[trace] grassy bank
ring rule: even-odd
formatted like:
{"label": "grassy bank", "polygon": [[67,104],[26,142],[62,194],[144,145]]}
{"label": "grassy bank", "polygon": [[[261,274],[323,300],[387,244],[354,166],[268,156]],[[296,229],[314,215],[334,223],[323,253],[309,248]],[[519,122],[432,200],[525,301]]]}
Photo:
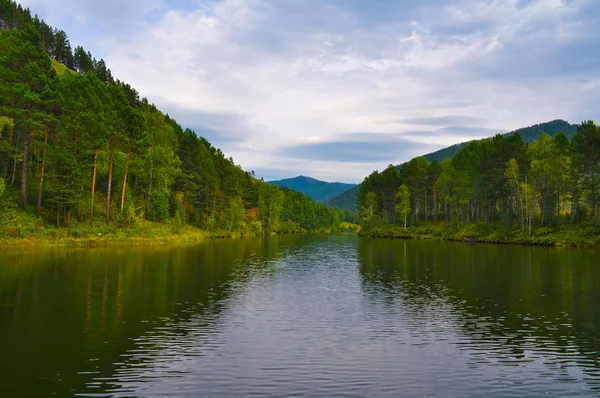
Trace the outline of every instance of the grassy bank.
{"label": "grassy bank", "polygon": [[[80,222],[73,216],[69,230],[63,226],[57,227],[43,218],[36,217],[31,209],[26,212],[16,208],[13,204],[7,201],[0,201],[0,205],[4,204],[6,207],[0,209],[0,248],[57,247],[136,246],[149,245],[182,244],[197,242],[208,239],[241,237],[240,233],[221,230],[210,232],[179,222],[175,218],[170,222],[152,222],[137,219],[132,223],[119,217],[108,226],[104,222],[103,218],[99,216],[93,227],[89,225],[89,220],[85,219]],[[297,224],[289,222],[282,222],[277,229],[265,233],[269,235],[280,234],[296,234],[309,233],[304,229],[300,228]],[[246,231],[246,236],[254,236],[263,233],[259,231]],[[322,229],[311,232],[320,233],[330,233],[330,229]],[[64,219],[60,222],[64,226]]]}
{"label": "grassy bank", "polygon": [[150,222],[146,222],[131,228],[120,228],[106,225],[92,227],[88,225],[75,223],[69,230],[65,228],[59,228],[37,224],[16,225],[0,228],[0,247],[76,246],[85,246],[89,247],[102,246],[123,246],[156,245],[188,243],[195,242],[214,237],[228,237],[232,234],[224,233],[210,233],[191,226],[182,226],[178,227],[173,225]]}
{"label": "grassy bank", "polygon": [[531,236],[516,226],[504,227],[498,223],[491,225],[468,223],[459,225],[439,223],[437,225],[431,224],[407,228],[406,231],[402,226],[388,225],[381,225],[362,229],[358,235],[379,238],[412,239],[429,239],[504,244],[579,247],[600,247],[600,228],[595,228],[592,224],[568,225],[556,229],[546,228],[538,228],[533,230]]}
{"label": "grassy bank", "polygon": [[92,228],[87,219],[77,222],[76,216],[72,218],[70,228],[58,227],[41,218],[37,218],[32,212],[25,212],[15,208],[5,201],[0,201],[5,207],[0,210],[0,248],[7,247],[71,246],[125,246],[175,244],[195,242],[210,238],[230,237],[234,235],[226,231],[210,232],[203,231],[195,227],[176,222],[162,223],[139,220],[132,222],[119,219],[107,226],[102,219],[98,219]]}

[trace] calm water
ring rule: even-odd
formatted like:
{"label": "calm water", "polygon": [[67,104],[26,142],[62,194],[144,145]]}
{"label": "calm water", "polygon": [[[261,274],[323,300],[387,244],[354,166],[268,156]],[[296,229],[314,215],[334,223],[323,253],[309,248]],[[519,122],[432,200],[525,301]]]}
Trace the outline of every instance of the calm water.
{"label": "calm water", "polygon": [[367,240],[349,236],[294,236],[259,239],[212,241],[188,248],[51,250],[32,253],[0,252],[0,395],[7,397],[30,396],[198,396],[207,397],[298,396],[394,397],[399,396],[600,396],[600,257],[598,252],[418,241]]}

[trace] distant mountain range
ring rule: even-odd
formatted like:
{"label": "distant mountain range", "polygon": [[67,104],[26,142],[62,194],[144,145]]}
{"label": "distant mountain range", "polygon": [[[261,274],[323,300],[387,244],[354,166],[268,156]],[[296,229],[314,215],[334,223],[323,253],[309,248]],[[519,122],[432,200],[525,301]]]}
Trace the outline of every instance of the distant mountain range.
{"label": "distant mountain range", "polygon": [[[571,124],[563,120],[555,120],[550,122],[535,125],[506,133],[503,135],[519,134],[527,145],[537,139],[541,134],[546,133],[552,136],[561,131],[565,133],[570,140],[577,132],[577,125]],[[358,211],[356,203],[360,185],[357,185],[325,201],[324,204],[331,207],[354,211]],[[424,155],[427,160],[431,162],[435,160],[440,161],[452,157],[462,148],[472,141],[462,142],[440,150]]]}
{"label": "distant mountain range", "polygon": [[273,181],[268,182],[275,185],[286,187],[292,190],[301,192],[311,197],[315,201],[321,202],[333,197],[352,188],[358,186],[355,184],[351,184],[336,182],[331,183],[304,176],[298,176],[298,177]]}

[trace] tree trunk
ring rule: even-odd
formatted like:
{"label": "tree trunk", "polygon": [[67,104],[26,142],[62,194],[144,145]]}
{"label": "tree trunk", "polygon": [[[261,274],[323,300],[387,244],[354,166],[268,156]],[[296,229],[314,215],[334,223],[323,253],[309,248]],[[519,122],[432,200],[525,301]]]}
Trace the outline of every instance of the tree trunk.
{"label": "tree trunk", "polygon": [[11,126],[9,131],[8,144],[8,152],[9,156],[6,162],[7,171],[8,170],[9,170],[11,165],[10,161],[11,159],[10,155],[13,151],[12,144],[13,146],[13,131],[14,127],[12,126]]}
{"label": "tree trunk", "polygon": [[27,173],[29,150],[30,132],[28,131],[25,136],[25,140],[23,152],[22,170],[21,181],[21,195],[20,206],[25,211],[27,203]]}
{"label": "tree trunk", "polygon": [[94,163],[93,172],[91,193],[90,214],[90,226],[94,227],[93,226],[93,219],[94,205],[95,187],[96,181],[97,163],[98,155],[98,151],[96,148],[95,152]]}
{"label": "tree trunk", "polygon": [[424,210],[425,222],[429,221],[428,220],[428,216],[427,212],[428,206],[428,197],[427,190],[425,190],[424,201]]}
{"label": "tree trunk", "polygon": [[41,170],[40,182],[39,186],[38,199],[36,216],[39,218],[40,216],[42,200],[43,185],[45,168],[46,158],[46,153],[48,137],[48,126],[46,126],[46,130],[45,134],[44,145],[43,158]]}
{"label": "tree trunk", "polygon": [[153,169],[153,165],[152,148],[148,149],[150,156],[150,163],[151,165],[150,172],[149,187],[147,205],[147,219],[150,220],[150,212],[152,193],[152,189]]}
{"label": "tree trunk", "polygon": [[113,168],[114,148],[114,139],[111,139],[109,146],[109,175],[108,179],[107,198],[106,222],[106,225],[109,225],[110,221],[110,205],[111,197],[112,175]]}
{"label": "tree trunk", "polygon": [[126,164],[124,178],[122,190],[121,200],[120,211],[123,211],[124,205],[125,195],[127,183],[128,174],[129,164],[131,157],[131,147],[129,147],[128,151],[128,155]]}
{"label": "tree trunk", "polygon": [[576,213],[577,207],[578,198],[577,197],[577,192],[574,190],[572,194],[571,201],[571,223],[574,224],[575,222]]}
{"label": "tree trunk", "polygon": [[83,221],[82,220],[82,210],[81,203],[83,194],[84,178],[84,171],[82,168],[81,173],[80,193],[78,199],[77,215],[78,221],[79,222]]}
{"label": "tree trunk", "polygon": [[557,225],[559,228],[560,230],[561,221],[560,217],[561,217],[560,211],[561,209],[561,204],[560,189],[558,189],[557,194]]}
{"label": "tree trunk", "polygon": [[592,166],[591,171],[591,184],[592,206],[592,214],[594,222],[594,226],[597,227],[598,225],[597,209],[596,196],[596,190],[595,171],[595,167]]}
{"label": "tree trunk", "polygon": [[433,186],[433,208],[434,206],[433,212],[433,216],[434,224],[438,223],[437,222],[437,181],[436,181]]}

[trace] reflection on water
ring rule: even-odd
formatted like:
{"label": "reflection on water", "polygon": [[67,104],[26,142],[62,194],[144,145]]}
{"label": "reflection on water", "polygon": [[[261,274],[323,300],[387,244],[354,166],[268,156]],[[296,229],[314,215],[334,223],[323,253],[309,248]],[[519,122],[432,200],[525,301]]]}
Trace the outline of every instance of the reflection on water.
{"label": "reflection on water", "polygon": [[213,241],[190,247],[138,249],[48,250],[34,253],[0,252],[0,387],[11,396],[83,395],[90,396],[418,396],[430,394],[447,396],[576,395],[592,396],[600,392],[600,312],[594,306],[600,302],[600,270],[596,252],[419,241],[370,240],[346,236],[286,236],[282,237]]}
{"label": "reflection on water", "polygon": [[[600,300],[600,271],[596,252],[488,245],[467,245],[441,242],[436,243],[420,241],[391,243],[385,240],[360,240],[359,248],[361,269],[366,294],[374,306],[382,306],[387,318],[406,319],[405,328],[419,345],[430,346],[446,340],[467,356],[459,366],[465,366],[465,374],[470,382],[483,387],[482,395],[493,392],[535,396],[544,393],[571,395],[593,395],[592,391],[600,392],[600,312],[596,307]],[[458,373],[455,367],[448,376],[456,382],[453,376]]]}

